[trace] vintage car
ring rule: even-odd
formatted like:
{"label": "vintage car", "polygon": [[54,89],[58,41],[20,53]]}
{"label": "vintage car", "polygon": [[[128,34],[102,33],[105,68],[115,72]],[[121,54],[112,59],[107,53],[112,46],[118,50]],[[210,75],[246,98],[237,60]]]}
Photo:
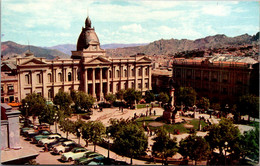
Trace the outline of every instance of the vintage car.
{"label": "vintage car", "polygon": [[49,135],[47,138],[40,139],[38,142],[39,147],[40,146],[44,146],[45,144],[48,145],[48,144],[53,142],[60,138],[61,138],[61,136],[57,134],[53,134]]}
{"label": "vintage car", "polygon": [[53,148],[59,145],[60,145],[64,142],[68,141],[72,141],[72,140],[62,137],[53,142],[48,144],[48,149],[49,151],[53,150]]}
{"label": "vintage car", "polygon": [[34,131],[34,128],[30,127],[23,127],[22,129],[21,127],[20,134],[22,135],[26,135],[24,134],[28,131]]}
{"label": "vintage car", "polygon": [[79,158],[80,159],[75,159],[74,164],[77,165],[86,165],[90,162],[94,160],[93,159],[96,157],[104,157],[104,156],[95,152],[88,152],[84,154],[83,157]]}
{"label": "vintage car", "polygon": [[[40,140],[46,138],[48,138],[49,135],[53,134],[53,133],[49,131],[47,132],[43,132],[42,134],[34,136],[32,139],[32,143],[36,143],[36,145],[39,141]],[[58,135],[60,135],[59,133]]]}
{"label": "vintage car", "polygon": [[69,161],[69,162],[76,159],[83,157],[86,152],[88,152],[90,151],[84,148],[77,147],[73,149],[69,152],[65,153],[62,154],[61,159],[63,161]]}
{"label": "vintage car", "polygon": [[53,153],[58,154],[62,154],[62,153],[71,151],[73,148],[78,147],[82,147],[82,146],[73,141],[68,141],[64,142],[61,144],[53,148]]}
{"label": "vintage car", "polygon": [[25,136],[26,136],[28,140],[32,140],[33,137],[39,135],[43,134],[44,135],[51,134],[51,132],[47,130],[33,131],[32,130],[27,132],[26,131]]}

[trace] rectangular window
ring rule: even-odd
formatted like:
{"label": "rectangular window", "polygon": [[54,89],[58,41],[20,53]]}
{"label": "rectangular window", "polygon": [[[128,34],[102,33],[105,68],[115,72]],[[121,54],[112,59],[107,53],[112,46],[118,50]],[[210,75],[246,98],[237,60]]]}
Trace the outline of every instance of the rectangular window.
{"label": "rectangular window", "polygon": [[141,83],[138,83],[138,88],[141,89],[142,88]]}
{"label": "rectangular window", "polygon": [[145,83],[145,88],[148,88],[148,83]]}
{"label": "rectangular window", "polygon": [[4,93],[4,90],[2,86],[1,87],[1,93]]}

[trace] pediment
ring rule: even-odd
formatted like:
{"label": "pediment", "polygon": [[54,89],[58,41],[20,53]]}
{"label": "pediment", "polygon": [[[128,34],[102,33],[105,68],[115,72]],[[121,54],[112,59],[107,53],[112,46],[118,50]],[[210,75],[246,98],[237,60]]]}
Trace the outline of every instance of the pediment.
{"label": "pediment", "polygon": [[150,59],[146,57],[143,57],[139,59],[138,58],[137,62],[151,62],[151,59]]}
{"label": "pediment", "polygon": [[93,59],[92,59],[86,63],[92,64],[96,64],[105,63],[110,63],[111,61],[107,59],[100,56],[98,57],[97,57]]}
{"label": "pediment", "polygon": [[33,65],[42,64],[46,64],[46,63],[34,58],[32,59],[31,59],[27,61],[26,61],[20,65]]}

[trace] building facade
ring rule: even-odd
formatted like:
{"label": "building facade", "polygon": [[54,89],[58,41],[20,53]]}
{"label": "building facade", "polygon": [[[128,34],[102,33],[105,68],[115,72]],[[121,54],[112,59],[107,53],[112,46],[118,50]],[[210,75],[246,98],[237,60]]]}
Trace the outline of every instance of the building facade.
{"label": "building facade", "polygon": [[18,79],[16,71],[16,65],[14,65],[13,61],[6,61],[6,63],[3,63],[1,66],[1,103],[6,103],[18,101],[19,96],[18,93]]}
{"label": "building facade", "polygon": [[32,53],[28,52],[24,58],[16,58],[17,71],[18,75],[18,86],[19,100],[25,98],[27,94],[34,92],[39,94],[48,99],[52,99],[58,91],[62,89],[67,92],[71,90],[80,90],[92,95],[99,101],[103,101],[106,94],[111,93],[115,93],[121,89],[133,88],[136,90],[142,91],[143,93],[147,90],[151,90],[151,60],[145,56],[134,56],[126,58],[113,58],[106,56],[105,50],[101,49],[99,39],[95,32],[94,28],[91,27],[91,21],[88,16],[85,22],[85,27],[83,27],[78,39],[76,51],[72,51],[71,59],[65,59],[49,60],[42,58],[35,57]]}
{"label": "building facade", "polygon": [[173,77],[174,87],[193,87],[198,94],[199,97],[205,97],[209,98],[211,102],[215,103],[233,103],[237,100],[239,96],[250,93],[250,86],[252,86],[252,82],[249,80],[252,80],[251,73],[255,70],[250,63],[230,61],[211,61],[211,59],[204,58],[196,59],[192,59],[176,58],[173,63]]}

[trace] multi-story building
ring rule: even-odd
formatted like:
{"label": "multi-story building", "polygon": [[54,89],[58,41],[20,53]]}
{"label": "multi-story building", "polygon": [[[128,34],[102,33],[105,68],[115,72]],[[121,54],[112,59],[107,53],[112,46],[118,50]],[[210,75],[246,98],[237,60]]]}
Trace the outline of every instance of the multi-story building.
{"label": "multi-story building", "polygon": [[[178,58],[174,59],[173,66],[173,80],[175,88],[189,86],[194,88],[198,94],[199,97],[205,97],[209,98],[211,102],[229,103],[233,103],[237,100],[239,96],[249,93],[251,88],[249,87],[254,84],[249,80],[252,80],[251,72],[258,69],[251,67],[258,62],[251,59],[238,57],[236,58],[232,57],[230,58],[226,57],[221,59],[221,57],[214,57],[209,59],[207,58],[198,58],[190,59]],[[254,87],[257,89],[259,87]]]}
{"label": "multi-story building", "polygon": [[16,71],[16,66],[14,63],[14,61],[5,61],[1,66],[1,101],[2,103],[7,102],[5,103],[9,102],[18,101],[18,79]]}
{"label": "multi-story building", "polygon": [[145,56],[133,56],[126,58],[113,58],[106,56],[105,50],[101,49],[99,40],[94,28],[91,27],[91,21],[88,16],[85,22],[85,26],[82,30],[78,39],[76,51],[72,51],[71,59],[66,59],[48,60],[45,58],[41,58],[35,57],[32,53],[28,52],[24,58],[16,58],[16,62],[18,77],[18,91],[20,100],[26,97],[26,95],[34,92],[40,94],[46,98],[52,99],[59,90],[61,89],[68,92],[71,90],[80,90],[92,95],[97,98],[98,101],[103,100],[105,95],[109,93],[115,93],[121,89],[133,88],[144,93],[147,90],[151,90],[151,60]]}

